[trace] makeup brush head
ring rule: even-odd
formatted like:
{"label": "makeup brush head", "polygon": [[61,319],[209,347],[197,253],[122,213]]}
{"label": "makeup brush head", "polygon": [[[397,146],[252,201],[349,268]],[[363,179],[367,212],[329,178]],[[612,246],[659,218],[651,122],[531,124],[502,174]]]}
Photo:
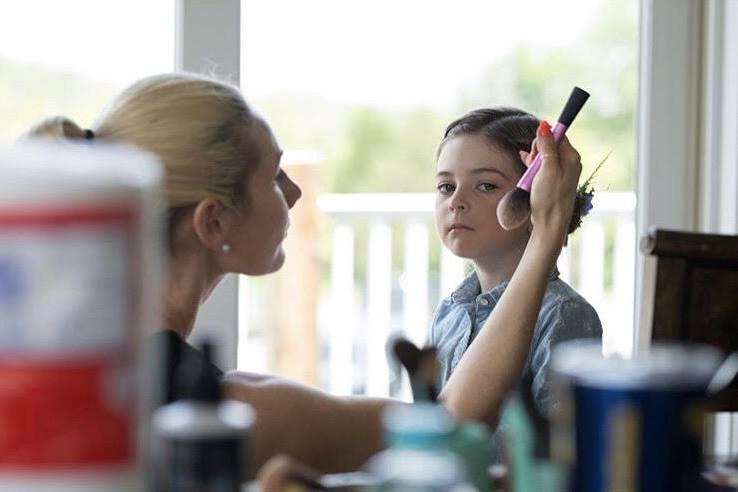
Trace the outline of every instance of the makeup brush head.
{"label": "makeup brush head", "polygon": [[504,230],[513,230],[523,225],[530,215],[530,193],[522,188],[516,187],[506,194],[499,203],[497,209],[497,219]]}
{"label": "makeup brush head", "polygon": [[440,368],[438,361],[436,347],[428,347],[420,350],[418,361],[417,374],[424,379],[428,385],[434,385],[437,379]]}
{"label": "makeup brush head", "polygon": [[405,368],[411,377],[414,374],[418,367],[421,354],[420,349],[407,339],[399,338],[394,341],[392,346],[393,352],[399,361]]}

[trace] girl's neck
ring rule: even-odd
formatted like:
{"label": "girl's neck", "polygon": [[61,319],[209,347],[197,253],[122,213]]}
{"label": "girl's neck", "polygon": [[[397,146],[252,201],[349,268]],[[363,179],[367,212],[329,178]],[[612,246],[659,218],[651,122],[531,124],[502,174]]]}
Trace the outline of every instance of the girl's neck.
{"label": "girl's neck", "polygon": [[184,339],[190,335],[200,306],[206,299],[223,276],[212,272],[209,266],[207,255],[188,252],[172,253],[170,264],[168,283],[165,287],[164,311],[163,316],[164,328],[175,331]]}
{"label": "girl's neck", "polygon": [[501,283],[510,279],[515,271],[525,249],[525,245],[519,248],[514,248],[501,254],[497,254],[475,259],[473,261],[480,284],[482,293],[488,292]]}

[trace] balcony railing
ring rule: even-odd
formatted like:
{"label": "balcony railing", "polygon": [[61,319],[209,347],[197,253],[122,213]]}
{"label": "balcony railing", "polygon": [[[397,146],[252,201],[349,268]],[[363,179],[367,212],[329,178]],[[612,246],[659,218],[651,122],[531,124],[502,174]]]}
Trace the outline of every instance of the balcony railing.
{"label": "balcony railing", "polygon": [[[317,269],[321,279],[314,302],[318,304],[315,325],[318,358],[317,383],[336,394],[364,393],[379,396],[402,396],[407,393],[386,357],[387,339],[395,333],[402,333],[418,344],[423,344],[426,338],[433,309],[464,277],[465,263],[438,245],[433,223],[434,194],[323,194],[316,197],[316,211],[323,225],[318,243],[327,245],[327,265]],[[635,237],[634,219],[635,197],[633,193],[597,193],[594,208],[584,221],[582,228],[574,234],[558,260],[559,274],[596,307],[603,324],[605,351],[629,353],[632,344]],[[269,336],[262,336],[262,347],[249,331],[249,357],[267,348]],[[277,353],[285,348],[279,345],[287,342],[275,339],[270,347]],[[297,289],[301,280],[292,278],[291,283]],[[288,257],[296,254],[288,248]]]}

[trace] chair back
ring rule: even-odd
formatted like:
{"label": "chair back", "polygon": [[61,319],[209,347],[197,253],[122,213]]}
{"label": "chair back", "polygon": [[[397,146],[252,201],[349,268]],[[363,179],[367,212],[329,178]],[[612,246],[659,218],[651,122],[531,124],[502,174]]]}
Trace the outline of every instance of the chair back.
{"label": "chair back", "polygon": [[[641,239],[640,249],[643,253],[653,256],[649,280],[644,277],[644,284],[651,281],[652,291],[644,290],[643,305],[651,308],[650,315],[651,340],[663,340],[705,343],[718,347],[727,354],[738,350],[738,236],[732,236],[653,229]],[[738,411],[738,381],[734,380],[731,386],[720,394],[716,401],[716,411]]]}

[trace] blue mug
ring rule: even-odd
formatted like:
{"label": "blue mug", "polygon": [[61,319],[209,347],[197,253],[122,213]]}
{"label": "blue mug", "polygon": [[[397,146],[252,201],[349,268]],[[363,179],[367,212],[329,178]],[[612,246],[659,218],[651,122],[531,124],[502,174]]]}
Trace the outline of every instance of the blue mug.
{"label": "blue mug", "polygon": [[570,490],[577,492],[637,491],[668,492],[711,490],[710,486],[701,478],[703,418],[706,410],[705,397],[723,358],[720,351],[706,345],[671,343],[655,343],[650,349],[631,358],[603,357],[600,342],[573,341],[560,344],[554,351],[551,367],[558,397],[551,414],[552,426],[551,442],[552,458],[568,466]]}

